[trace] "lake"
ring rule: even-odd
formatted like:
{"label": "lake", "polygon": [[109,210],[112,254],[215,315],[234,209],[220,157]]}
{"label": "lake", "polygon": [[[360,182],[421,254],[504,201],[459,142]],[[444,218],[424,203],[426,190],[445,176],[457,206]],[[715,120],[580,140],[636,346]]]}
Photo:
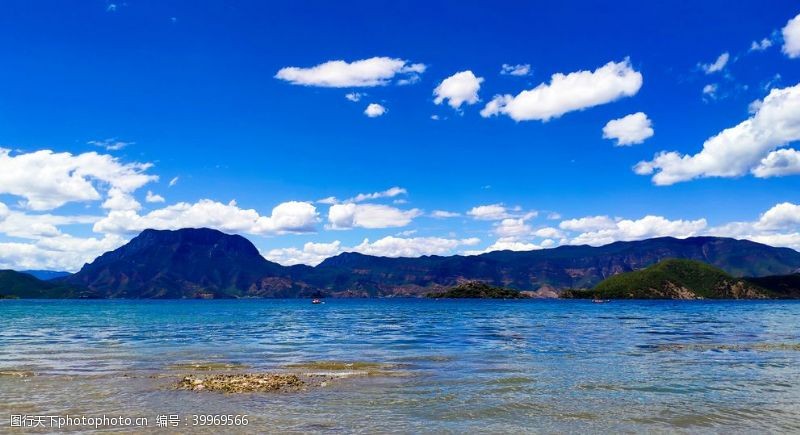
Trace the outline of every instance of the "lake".
{"label": "lake", "polygon": [[[124,431],[155,431],[157,415],[178,415],[183,432],[192,415],[221,414],[248,415],[248,426],[224,428],[225,432],[409,432],[464,433],[679,431],[722,432],[800,432],[800,301],[613,301],[604,305],[578,300],[536,300],[524,301],[381,299],[377,300],[329,300],[314,306],[307,300],[223,300],[141,301],[119,300],[0,300],[0,432],[10,429],[12,415],[116,415],[148,418],[148,426]],[[274,372],[319,361],[385,364],[386,371],[368,376],[355,373],[324,387],[292,392],[231,394],[173,389],[180,376],[204,365],[239,372]],[[212,433],[222,429],[193,426],[193,431]]]}

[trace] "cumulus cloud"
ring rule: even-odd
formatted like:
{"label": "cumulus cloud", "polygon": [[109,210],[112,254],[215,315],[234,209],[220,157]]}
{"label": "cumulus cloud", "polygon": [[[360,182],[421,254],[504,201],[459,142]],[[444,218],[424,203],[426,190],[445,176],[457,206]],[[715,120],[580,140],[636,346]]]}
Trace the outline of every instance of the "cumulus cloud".
{"label": "cumulus cloud", "polygon": [[772,89],[762,102],[751,106],[754,112],[751,117],[735,126],[724,130],[704,142],[702,151],[694,155],[682,155],[676,152],[662,152],[656,155],[653,160],[639,162],[634,168],[636,173],[642,175],[654,174],[652,180],[657,185],[668,185],[701,177],[734,177],[744,175],[751,171],[756,171],[762,160],[772,150],[800,139],[800,84],[793,87],[778,89]]}
{"label": "cumulus cloud", "polygon": [[106,189],[118,199],[133,192],[149,182],[158,180],[158,176],[145,174],[152,165],[148,163],[122,163],[115,157],[90,152],[76,155],[66,152],[58,153],[48,150],[13,155],[9,149],[0,148],[0,194],[9,194],[25,198],[21,203],[26,208],[39,211],[54,209],[70,202],[89,201],[97,201],[103,199],[102,190]]}
{"label": "cumulus cloud", "polygon": [[[587,244],[597,246],[620,241],[627,241],[668,236],[680,238],[705,235],[746,239],[774,246],[782,246],[800,250],[800,205],[784,202],[774,206],[760,215],[756,220],[744,222],[731,222],[712,227],[708,225],[706,219],[687,220],[681,219],[673,220],[660,216],[649,215],[639,219],[612,219],[606,216],[592,216],[562,221],[559,228],[568,233],[559,244]],[[559,235],[543,233],[543,237],[557,238]]]}
{"label": "cumulus cloud", "polygon": [[370,103],[364,111],[364,114],[368,117],[373,118],[378,117],[383,115],[388,111],[385,107],[379,104],[375,103]]}
{"label": "cumulus cloud", "polygon": [[528,224],[524,218],[505,218],[496,224],[493,231],[497,235],[501,237],[522,237],[530,235],[533,231],[532,227]]}
{"label": "cumulus cloud", "polygon": [[615,221],[607,216],[588,216],[580,218],[567,220],[563,221],[559,224],[559,228],[570,231],[579,232],[588,232],[602,230],[611,229],[616,227]]}
{"label": "cumulus cloud", "polygon": [[774,206],[762,214],[754,225],[755,229],[768,230],[785,229],[800,226],[800,205],[784,202]]}
{"label": "cumulus cloud", "polygon": [[101,205],[102,208],[113,210],[138,210],[141,208],[141,204],[130,194],[118,188],[112,188],[108,192],[108,197]]}
{"label": "cumulus cloud", "polygon": [[641,112],[637,112],[618,119],[610,120],[603,128],[603,138],[608,139],[616,139],[616,146],[624,146],[628,145],[639,144],[643,142],[654,135],[654,131],[652,127],[652,123],[645,113]]}
{"label": "cumulus cloud", "polygon": [[58,227],[62,225],[85,224],[90,224],[95,222],[102,217],[97,216],[83,215],[30,214],[18,211],[12,211],[4,204],[0,202],[0,233],[16,238],[35,239],[46,237],[53,237],[63,235]]}
{"label": "cumulus cloud", "polygon": [[635,95],[642,86],[642,74],[634,70],[627,58],[621,62],[611,62],[593,71],[580,71],[567,74],[557,73],[552,75],[550,84],[542,83],[533,89],[523,91],[515,96],[509,94],[496,96],[480,112],[484,118],[504,113],[516,121],[535,120],[547,121],[553,118],[557,118],[568,112],[585,109],[614,101],[621,98]]}
{"label": "cumulus cloud", "polygon": [[720,71],[724,69],[727,64],[729,60],[730,56],[728,52],[723,52],[714,62],[706,64],[699,64],[698,66],[707,74],[712,74]]}
{"label": "cumulus cloud", "polygon": [[796,175],[800,174],[800,152],[794,149],[781,149],[770,152],[767,156],[762,159],[757,167],[752,170],[753,174],[759,178],[766,178],[779,176]]}
{"label": "cumulus cloud", "polygon": [[155,194],[151,191],[147,191],[145,201],[149,203],[161,203],[165,202],[165,198],[161,195]]}
{"label": "cumulus cloud", "polygon": [[305,243],[301,249],[293,247],[272,249],[262,255],[269,260],[287,266],[302,264],[313,266],[317,265],[326,259],[338,255],[344,251],[339,240],[329,243],[317,243],[309,242]]}
{"label": "cumulus cloud", "polygon": [[707,221],[703,219],[693,220],[670,220],[660,216],[649,215],[637,220],[624,219],[613,222],[613,226],[584,232],[571,239],[569,243],[578,245],[585,244],[597,246],[619,241],[639,240],[656,237],[669,236],[683,238],[697,235],[707,227]]}
{"label": "cumulus cloud", "polygon": [[273,249],[264,254],[266,258],[284,265],[305,264],[314,266],[320,263],[325,259],[346,252],[356,252],[369,255],[388,257],[417,257],[425,255],[441,255],[450,254],[455,249],[462,246],[473,246],[481,241],[476,238],[461,239],[434,237],[402,237],[388,236],[370,243],[368,238],[358,245],[351,247],[344,247],[339,240],[329,243],[306,243],[302,249],[292,248],[285,248]]}
{"label": "cumulus cloud", "polygon": [[514,65],[510,64],[503,64],[501,68],[500,74],[504,75],[521,76],[526,76],[530,74],[531,67],[530,64],[518,64]]}
{"label": "cumulus cloud", "polygon": [[506,207],[501,204],[491,204],[489,205],[483,205],[474,207],[467,212],[467,214],[477,220],[500,220],[511,217],[511,215]]}
{"label": "cumulus cloud", "polygon": [[240,209],[234,200],[227,204],[206,199],[193,203],[182,202],[140,215],[134,210],[113,210],[105,217],[96,222],[93,227],[95,232],[117,234],[134,234],[146,229],[176,229],[192,227],[207,227],[229,232],[256,234],[277,234],[313,232],[318,221],[318,214],[315,207],[311,203],[294,201],[285,202],[274,207],[270,216],[262,216],[255,209]]}
{"label": "cumulus cloud", "polygon": [[711,235],[746,239],[774,246],[788,247],[800,251],[800,205],[785,202],[776,205],[760,215],[757,220],[749,222],[733,222],[709,229],[707,233]]}
{"label": "cumulus cloud", "polygon": [[451,107],[458,110],[464,103],[471,105],[480,101],[478,94],[481,84],[485,79],[475,76],[472,71],[467,70],[455,74],[445,79],[434,89],[433,93],[435,97],[434,103],[438,105],[442,104],[446,100]]}
{"label": "cumulus cloud", "polygon": [[339,60],[329,61],[309,68],[295,67],[286,67],[279,70],[274,78],[287,81],[295,85],[341,88],[348,87],[371,87],[389,85],[394,78],[399,76],[404,83],[412,82],[427,69],[425,65],[420,63],[414,64],[402,59],[386,57],[372,57],[372,58],[350,62]]}
{"label": "cumulus cloud", "polygon": [[784,42],[782,49],[783,53],[787,55],[790,58],[796,58],[800,57],[800,14],[794,17],[795,18],[790,19],[782,30],[782,34]]}
{"label": "cumulus cloud", "polygon": [[61,270],[73,272],[79,270],[83,264],[93,261],[96,257],[108,251],[115,249],[124,244],[127,240],[115,235],[106,235],[101,238],[92,237],[82,238],[63,234],[29,243],[10,242],[0,243],[0,269],[26,270],[30,269]]}
{"label": "cumulus cloud", "polygon": [[342,204],[335,204],[330,207],[328,215],[329,228],[334,229],[369,228],[373,229],[380,228],[402,227],[407,225],[415,218],[423,213],[417,209],[403,210],[390,206],[379,204],[366,204],[344,203]]}

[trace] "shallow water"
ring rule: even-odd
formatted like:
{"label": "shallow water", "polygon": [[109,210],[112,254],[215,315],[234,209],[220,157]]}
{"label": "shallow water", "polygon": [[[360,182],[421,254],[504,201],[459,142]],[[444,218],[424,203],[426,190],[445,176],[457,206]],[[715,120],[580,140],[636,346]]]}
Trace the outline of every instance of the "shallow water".
{"label": "shallow water", "polygon": [[[799,432],[800,420],[800,303],[789,301],[616,301],[604,305],[583,301],[387,300],[329,300],[318,306],[306,300],[175,301],[0,301],[0,433],[10,428],[10,415],[117,415],[149,418],[147,429],[155,431],[156,415],[176,414],[183,420],[199,414],[248,414],[248,427],[226,428],[226,432],[475,432],[498,433],[541,432]],[[228,394],[176,390],[171,387],[183,374],[209,371],[256,372],[299,370],[317,373],[331,369],[347,374],[357,374],[322,388],[283,393]],[[193,428],[196,432],[219,432],[219,428]]]}

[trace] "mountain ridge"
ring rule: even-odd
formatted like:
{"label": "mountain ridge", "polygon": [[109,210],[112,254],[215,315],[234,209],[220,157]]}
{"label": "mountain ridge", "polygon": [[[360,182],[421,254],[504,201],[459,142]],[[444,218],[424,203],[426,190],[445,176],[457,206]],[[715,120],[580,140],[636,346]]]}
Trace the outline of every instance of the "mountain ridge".
{"label": "mountain ridge", "polygon": [[248,239],[237,235],[229,235],[216,230],[187,228],[179,230],[146,230],[122,247],[102,255],[76,273],[59,281],[88,288],[104,297],[118,298],[213,298],[330,296],[335,297],[374,297],[423,296],[436,288],[452,286],[464,281],[481,281],[489,285],[551,296],[566,288],[590,288],[609,276],[644,268],[667,258],[683,258],[705,262],[737,277],[784,275],[800,271],[800,253],[788,248],[777,248],[745,240],[711,237],[679,239],[668,237],[614,243],[602,246],[574,245],[534,251],[498,251],[472,256],[377,257],[358,253],[343,253],[325,260],[315,267],[302,265],[284,266],[265,260]]}

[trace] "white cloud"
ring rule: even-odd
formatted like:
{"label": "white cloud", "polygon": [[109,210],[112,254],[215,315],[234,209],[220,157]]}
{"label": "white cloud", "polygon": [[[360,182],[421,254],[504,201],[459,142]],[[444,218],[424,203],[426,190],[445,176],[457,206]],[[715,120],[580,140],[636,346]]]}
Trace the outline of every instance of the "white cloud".
{"label": "white cloud", "polygon": [[752,170],[753,174],[759,178],[766,178],[779,176],[796,175],[800,174],[800,152],[794,149],[781,149],[770,152],[767,156],[762,159],[757,167]]}
{"label": "white cloud", "polygon": [[799,14],[788,21],[782,31],[784,43],[781,50],[790,58],[796,58],[800,57],[800,14]]}
{"label": "white cloud", "polygon": [[622,146],[638,144],[643,142],[654,135],[654,131],[652,127],[652,123],[645,113],[641,112],[637,112],[618,119],[610,120],[603,128],[603,138],[608,139],[616,139],[616,146]]}
{"label": "white cloud", "polygon": [[728,52],[723,52],[714,62],[707,64],[699,64],[698,66],[707,74],[712,74],[721,71],[727,64],[729,60],[730,56]]}
{"label": "white cloud", "polygon": [[346,87],[371,87],[388,85],[397,76],[402,76],[403,84],[416,79],[427,67],[423,64],[412,64],[403,59],[384,57],[375,57],[351,62],[340,60],[329,61],[309,68],[293,67],[286,67],[279,70],[274,77],[297,85],[341,88]]}
{"label": "white cloud", "polygon": [[615,221],[607,216],[589,216],[576,219],[572,219],[563,221],[559,224],[559,228],[570,231],[579,232],[588,232],[609,229],[615,228],[616,226]]}
{"label": "white cloud", "polygon": [[514,96],[508,94],[497,96],[484,107],[480,114],[485,117],[501,114],[505,114],[517,121],[534,120],[548,121],[553,118],[557,118],[568,112],[585,109],[614,101],[623,97],[635,95],[642,86],[642,74],[631,67],[629,59],[619,62],[611,62],[593,71],[579,71],[568,74],[554,73],[549,84],[542,83],[533,89],[523,91]]}
{"label": "white cloud", "polygon": [[521,76],[525,76],[530,74],[531,67],[530,64],[518,64],[514,65],[508,64],[503,64],[501,68],[500,74],[504,75]]}
{"label": "white cloud", "polygon": [[530,235],[533,231],[532,227],[528,224],[524,218],[506,218],[497,223],[494,228],[493,232],[500,237],[524,237]]}
{"label": "white cloud", "polygon": [[[363,202],[363,201],[387,198],[393,198],[402,195],[407,195],[408,193],[406,189],[398,186],[394,186],[383,191],[368,193],[360,193],[353,197],[341,201],[334,196],[330,196],[316,201],[317,203],[330,205],[344,203]],[[395,200],[395,203],[406,203],[402,200]]]}
{"label": "white cloud", "polygon": [[339,202],[337,198],[334,196],[330,196],[316,201],[317,203],[330,205],[335,204]]}
{"label": "white cloud", "polygon": [[331,243],[306,243],[302,249],[292,248],[286,248],[272,249],[264,255],[267,259],[284,265],[305,264],[314,266],[326,259],[344,252],[358,252],[363,254],[387,257],[418,257],[424,255],[442,255],[451,254],[453,250],[461,246],[473,246],[481,241],[476,238],[458,239],[434,237],[402,237],[388,236],[372,242],[367,239],[355,247],[343,247],[340,241],[335,241]]}
{"label": "white cloud", "polygon": [[751,44],[750,51],[763,51],[769,48],[773,45],[773,41],[769,38],[763,38],[762,40],[758,41],[753,41]]}
{"label": "white cloud", "polygon": [[361,193],[352,198],[351,198],[343,202],[362,202],[367,200],[371,200],[383,198],[390,198],[398,196],[407,194],[407,189],[395,186],[386,190],[378,192],[368,193]]}
{"label": "white cloud", "polygon": [[361,100],[361,98],[365,96],[366,94],[358,92],[353,92],[345,94],[345,98],[350,101],[353,102],[357,102]]}
{"label": "white cloud", "polygon": [[5,193],[25,198],[21,205],[33,210],[47,210],[56,208],[70,202],[101,200],[103,196],[99,190],[106,189],[115,193],[129,194],[148,183],[157,180],[157,176],[144,173],[153,165],[146,163],[121,163],[117,158],[92,152],[75,155],[66,152],[58,153],[48,150],[12,155],[9,149],[0,148],[0,194]]}
{"label": "white cloud", "polygon": [[500,220],[511,217],[511,215],[503,204],[491,204],[489,205],[483,205],[474,207],[467,212],[467,214],[477,220]]}
{"label": "white cloud", "polygon": [[63,234],[58,227],[62,225],[83,224],[91,224],[102,218],[98,216],[76,215],[29,214],[17,211],[12,211],[4,204],[0,202],[0,233],[16,238],[37,239],[45,237],[55,237]]}
{"label": "white cloud", "polygon": [[352,250],[368,255],[391,257],[416,257],[424,255],[442,255],[447,253],[460,246],[472,246],[480,242],[478,238],[459,239],[451,239],[436,237],[425,237],[403,238],[388,236],[371,243],[366,239]]}
{"label": "white cloud", "polygon": [[529,251],[552,247],[558,243],[550,239],[545,239],[539,244],[528,241],[522,240],[516,237],[500,237],[493,243],[486,248],[481,250],[469,250],[464,252],[465,255],[477,255],[495,251],[502,251],[506,250],[511,251]]}
{"label": "white cloud", "polygon": [[179,179],[179,177],[177,176],[173,178],[169,181],[169,187],[173,187],[174,186],[178,183]]}
{"label": "white cloud", "polygon": [[545,227],[537,229],[532,234],[537,237],[549,239],[559,239],[565,237],[564,232],[556,228],[550,227]]}
{"label": "white cloud", "polygon": [[656,155],[652,161],[641,161],[633,168],[638,175],[656,174],[651,178],[656,185],[668,185],[701,177],[737,177],[756,170],[762,159],[772,150],[800,139],[800,84],[793,87],[778,89],[772,89],[765,99],[758,104],[750,106],[756,111],[750,118],[733,127],[726,129],[705,141],[702,151],[694,155],[682,155],[676,152],[662,152]]}
{"label": "white cloud", "polygon": [[718,84],[714,83],[712,84],[706,84],[702,89],[702,93],[703,95],[709,97],[707,98],[715,99],[717,95],[718,88]]}
{"label": "white cloud", "polygon": [[408,225],[413,219],[421,215],[421,211],[417,209],[403,210],[390,206],[379,204],[367,204],[345,203],[332,205],[329,210],[328,216],[329,228],[334,229],[349,229],[358,227],[375,229],[380,228],[400,227]]}
{"label": "white cloud", "polygon": [[639,240],[656,237],[669,236],[683,238],[696,235],[707,227],[706,219],[700,219],[691,221],[685,220],[676,220],[672,221],[660,216],[649,215],[637,220],[624,219],[614,222],[612,226],[600,229],[590,230],[582,233],[571,239],[570,243],[578,245],[585,244],[597,246],[619,241]]}
{"label": "white cloud", "polygon": [[141,208],[141,204],[131,195],[129,193],[117,188],[112,187],[108,193],[108,198],[101,205],[102,208],[113,210],[138,210]]}
{"label": "white cloud", "polygon": [[774,206],[761,215],[759,219],[754,225],[754,227],[763,230],[768,230],[785,229],[800,226],[800,206],[789,202],[784,202]]}
{"label": "white cloud", "polygon": [[448,100],[448,104],[455,109],[459,109],[464,103],[471,105],[480,101],[478,94],[481,84],[485,79],[475,76],[472,71],[467,70],[455,74],[445,79],[434,89],[433,93],[435,97],[434,103],[439,105]]}
{"label": "white cloud", "polygon": [[64,234],[56,236],[31,243],[22,243],[12,242],[0,243],[0,269],[10,269],[21,270],[34,269],[76,271],[86,263],[93,261],[96,257],[108,251],[116,249],[127,241],[119,236],[107,235],[101,238],[79,238]]}
{"label": "white cloud", "polygon": [[452,218],[461,216],[461,214],[456,212],[452,212],[443,210],[435,210],[431,213],[431,217],[438,218],[436,219],[441,219]]}
{"label": "white cloud", "polygon": [[262,216],[256,210],[239,208],[235,201],[225,204],[207,199],[203,199],[193,204],[182,202],[152,211],[142,216],[132,210],[113,210],[104,218],[94,224],[94,232],[118,234],[133,234],[149,228],[154,229],[172,229],[206,227],[237,233],[264,234],[280,234],[313,232],[318,221],[318,214],[312,204],[305,202],[289,201],[277,205],[270,216]]}
{"label": "white cloud", "polygon": [[317,265],[326,259],[339,254],[343,252],[341,244],[339,240],[329,243],[318,243],[308,242],[304,244],[302,250],[294,247],[272,249],[262,255],[269,260],[287,266],[302,264],[313,266]]}
{"label": "white cloud", "polygon": [[146,198],[146,202],[151,203],[163,203],[165,202],[165,198],[161,195],[155,194],[151,191],[147,191]]}
{"label": "white cloud", "polygon": [[786,202],[774,206],[762,214],[757,221],[749,222],[733,222],[710,229],[706,232],[710,235],[745,239],[774,246],[788,247],[800,251],[800,205]]}
{"label": "white cloud", "polygon": [[364,114],[368,117],[373,118],[378,117],[383,115],[388,111],[385,107],[379,104],[375,103],[370,103],[364,111]]}
{"label": "white cloud", "polygon": [[136,144],[133,142],[129,142],[118,140],[115,138],[108,138],[110,139],[98,140],[94,140],[87,142],[88,144],[98,146],[110,151],[115,151],[120,150],[130,145]]}

